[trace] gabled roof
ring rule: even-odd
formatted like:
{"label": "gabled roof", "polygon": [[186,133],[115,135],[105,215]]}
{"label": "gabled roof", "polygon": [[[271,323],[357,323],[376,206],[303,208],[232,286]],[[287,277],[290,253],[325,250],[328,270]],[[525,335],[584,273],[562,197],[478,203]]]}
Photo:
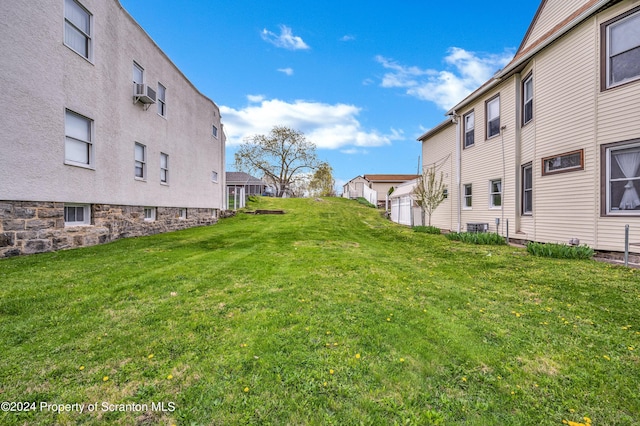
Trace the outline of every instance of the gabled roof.
{"label": "gabled roof", "polygon": [[410,180],[415,179],[421,175],[413,174],[365,174],[363,177],[371,182],[405,182]]}
{"label": "gabled roof", "polygon": [[[618,3],[623,0],[590,0],[576,1],[575,10],[567,14],[548,30],[539,36],[535,31],[545,10],[554,0],[543,0],[522,42],[518,51],[510,63],[497,73],[488,81],[447,112],[447,115],[451,115],[479,97],[508,77],[524,68],[533,56],[567,33],[585,20],[604,9]],[[533,34],[538,35],[535,40],[529,40]],[[558,4],[567,0],[555,0]]]}
{"label": "gabled roof", "polygon": [[226,181],[226,185],[266,185],[266,183],[260,179],[254,177],[244,172],[225,172]]}

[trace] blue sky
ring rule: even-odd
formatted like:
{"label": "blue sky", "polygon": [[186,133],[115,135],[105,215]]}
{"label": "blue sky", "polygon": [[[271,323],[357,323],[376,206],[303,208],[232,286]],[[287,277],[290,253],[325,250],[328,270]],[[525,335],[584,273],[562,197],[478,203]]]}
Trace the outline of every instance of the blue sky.
{"label": "blue sky", "polygon": [[490,2],[463,0],[456,3],[406,0],[396,2],[336,0],[315,1],[307,0],[205,0],[182,2],[171,0],[120,0],[123,6],[200,91],[219,105],[227,137],[227,171],[233,170],[233,153],[244,138],[257,134],[267,134],[274,125],[286,125],[304,132],[306,137],[317,145],[319,158],[331,164],[338,186],[360,174],[393,173],[416,173],[421,149],[416,138],[445,119],[444,113],[508,62],[519,45],[539,5],[539,0],[497,0]]}

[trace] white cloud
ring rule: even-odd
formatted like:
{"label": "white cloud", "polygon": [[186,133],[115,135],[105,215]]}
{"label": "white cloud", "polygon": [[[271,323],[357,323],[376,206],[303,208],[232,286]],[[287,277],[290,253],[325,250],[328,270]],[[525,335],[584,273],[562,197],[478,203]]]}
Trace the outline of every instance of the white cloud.
{"label": "white cloud", "polygon": [[369,151],[365,149],[360,149],[353,147],[351,148],[340,150],[341,153],[349,155],[359,155],[357,154],[365,155],[369,153]]}
{"label": "white cloud", "polygon": [[407,94],[424,100],[433,102],[443,109],[448,110],[491,78],[496,72],[507,64],[513,57],[513,51],[506,51],[501,54],[479,54],[454,47],[449,49],[448,54],[444,59],[447,66],[446,70],[419,69],[419,67],[402,65],[390,59],[380,56],[375,57],[376,61],[389,71],[382,77],[381,86],[387,88],[405,88]]}
{"label": "white cloud", "polygon": [[[330,104],[300,100],[288,102],[277,99],[268,100],[263,98],[241,109],[236,109],[225,106],[220,106],[228,146],[239,145],[246,138],[259,134],[268,134],[274,126],[279,125],[287,126],[303,132],[308,140],[315,143],[318,148],[335,149],[354,147],[371,147],[389,145],[392,141],[405,139],[402,131],[394,129],[385,134],[373,129],[363,129],[357,118],[361,110],[359,107],[342,103]],[[250,99],[259,99],[251,95]]]}
{"label": "white cloud", "polygon": [[294,70],[292,68],[288,67],[289,68],[282,68],[278,69],[278,71],[283,73],[287,75],[288,76],[290,76],[294,74]]}
{"label": "white cloud", "polygon": [[263,101],[265,98],[265,96],[263,95],[247,95],[247,100],[248,98],[249,102],[255,103],[259,103]]}
{"label": "white cloud", "polygon": [[350,41],[354,41],[356,38],[355,36],[351,35],[344,35],[344,36],[340,38],[340,41],[346,42]]}
{"label": "white cloud", "polygon": [[278,47],[279,47],[291,50],[304,50],[310,48],[303,40],[300,36],[293,36],[292,29],[282,24],[280,27],[281,33],[278,35],[266,29],[263,29],[261,36],[264,40]]}

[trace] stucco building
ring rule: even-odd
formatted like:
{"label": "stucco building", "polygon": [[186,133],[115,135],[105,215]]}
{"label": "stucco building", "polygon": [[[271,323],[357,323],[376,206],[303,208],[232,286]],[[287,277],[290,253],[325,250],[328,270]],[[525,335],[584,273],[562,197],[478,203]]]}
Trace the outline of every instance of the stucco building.
{"label": "stucco building", "polygon": [[0,123],[0,257],[96,244],[127,236],[144,235],[194,226],[215,223],[224,203],[224,160],[225,140],[218,106],[191,83],[116,0],[57,0],[44,2],[0,2],[0,13],[5,24],[0,26],[1,101],[4,106]]}
{"label": "stucco building", "polygon": [[[434,224],[442,228],[463,231],[478,223],[488,223],[489,230],[505,234],[508,219],[511,238],[526,241],[573,243],[579,242],[604,251],[623,251],[625,224],[630,225],[632,242],[640,243],[640,122],[639,118],[640,92],[640,8],[637,1],[573,0],[543,0],[513,60],[490,80],[450,110],[448,119],[421,137],[425,166],[434,166],[443,172],[449,191],[449,200],[434,212]],[[640,246],[631,246],[632,251],[640,251]]]}

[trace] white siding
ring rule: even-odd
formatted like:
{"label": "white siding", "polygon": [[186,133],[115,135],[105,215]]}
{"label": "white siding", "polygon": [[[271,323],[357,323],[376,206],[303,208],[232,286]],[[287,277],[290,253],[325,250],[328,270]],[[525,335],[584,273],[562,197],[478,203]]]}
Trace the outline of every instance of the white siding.
{"label": "white siding", "polygon": [[[455,149],[456,139],[456,125],[452,123],[445,128],[434,135],[422,144],[422,149],[423,167],[430,167],[434,165],[437,167],[437,177],[441,171],[443,180],[448,192],[448,198],[443,201],[436,209],[433,213],[431,219],[431,225],[438,227],[444,230],[455,230],[457,222],[457,213],[456,206],[458,194],[458,189],[456,183],[456,153]],[[425,216],[425,223],[429,219]]]}

